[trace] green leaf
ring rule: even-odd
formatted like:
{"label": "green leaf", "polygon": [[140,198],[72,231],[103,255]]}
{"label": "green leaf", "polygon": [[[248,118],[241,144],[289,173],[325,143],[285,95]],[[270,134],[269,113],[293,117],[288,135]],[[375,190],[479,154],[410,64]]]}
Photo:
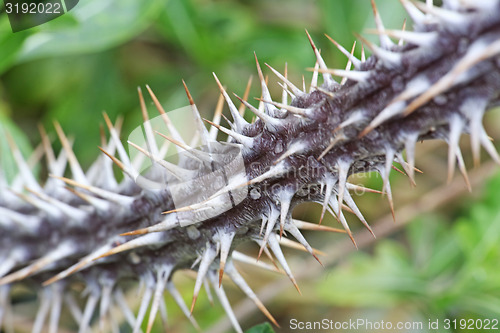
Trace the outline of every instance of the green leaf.
{"label": "green leaf", "polygon": [[338,268],[317,286],[318,296],[328,302],[344,306],[373,306],[382,307],[394,306],[400,302],[425,290],[425,284],[415,273],[408,260],[407,252],[400,244],[390,241],[382,241],[377,245],[375,254],[373,258],[365,254],[356,254],[351,256],[345,266]]}
{"label": "green leaf", "polygon": [[54,20],[36,27],[32,29],[35,33],[28,37],[22,49],[19,60],[24,61],[45,57],[57,55],[88,53],[107,49],[128,40],[142,32],[159,14],[163,1],[157,0],[142,1],[128,0],[89,0],[80,1],[78,5],[68,13]]}
{"label": "green leaf", "polygon": [[26,32],[13,33],[11,29],[9,21],[6,15],[0,15],[0,48],[2,56],[0,58],[0,74],[9,68],[16,60],[25,39],[29,34]]}
{"label": "green leaf", "polygon": [[272,327],[269,323],[263,323],[253,327],[246,331],[246,333],[275,333],[275,332]]}
{"label": "green leaf", "polygon": [[0,136],[3,140],[0,140],[0,171],[4,175],[0,175],[0,179],[4,177],[8,181],[12,181],[18,173],[18,168],[13,158],[11,150],[5,139],[7,132],[12,138],[20,150],[25,159],[26,160],[32,150],[29,142],[26,136],[6,115],[6,105],[0,102]]}

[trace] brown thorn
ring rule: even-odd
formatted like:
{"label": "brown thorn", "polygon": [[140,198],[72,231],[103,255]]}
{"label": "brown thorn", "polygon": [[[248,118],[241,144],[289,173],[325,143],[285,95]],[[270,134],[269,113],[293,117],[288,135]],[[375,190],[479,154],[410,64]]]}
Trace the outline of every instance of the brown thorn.
{"label": "brown thorn", "polygon": [[70,185],[88,190],[90,188],[87,185],[79,183],[71,179],[64,177],[57,176],[50,174],[49,173],[49,177],[50,177],[61,180],[66,183]]}
{"label": "brown thorn", "polygon": [[50,141],[50,140],[42,124],[39,123],[38,126],[43,145],[45,152],[46,157],[49,165],[53,165],[53,164],[56,160]]}
{"label": "brown thorn", "polygon": [[391,168],[396,171],[402,174],[403,175],[407,176],[407,175],[406,173],[395,166],[393,165],[391,165]]}
{"label": "brown thorn", "polygon": [[378,10],[374,1],[375,0],[371,0],[371,4],[374,15],[374,16],[378,15]]}
{"label": "brown thorn", "polygon": [[[92,260],[94,261],[107,257],[111,256],[117,253],[121,252],[123,251],[116,251],[115,249],[119,247],[120,245],[124,245],[122,244],[121,244],[116,247],[112,249],[111,249],[98,257]],[[126,244],[125,242],[124,244]]]}
{"label": "brown thorn", "polygon": [[345,229],[342,229],[325,226],[313,223],[303,221],[299,221],[301,224],[301,228],[298,229],[300,229],[316,231],[323,231],[339,233],[346,233]]}
{"label": "brown thorn", "polygon": [[103,124],[101,122],[99,125],[99,133],[101,144],[102,147],[106,146],[106,136]]}
{"label": "brown thorn", "polygon": [[263,243],[260,247],[258,255],[256,259],[258,262],[261,256],[265,246],[267,245],[263,242]]}
{"label": "brown thorn", "polygon": [[[336,96],[334,93],[327,90],[319,86],[312,86],[312,88],[313,88],[328,96],[332,98],[335,98]],[[334,134],[337,129],[336,128],[333,132],[332,130],[332,134]]]}
{"label": "brown thorn", "polygon": [[195,304],[197,300],[198,295],[193,295],[193,298],[190,310],[190,314],[192,315],[194,308]]}
{"label": "brown thorn", "polygon": [[261,301],[257,299],[253,300],[255,301],[256,305],[259,309],[273,324],[279,328],[281,328],[280,326],[275,319],[271,314],[265,307]]}
{"label": "brown thorn", "polygon": [[51,278],[43,282],[42,281],[42,286],[46,287],[47,286],[55,282],[60,280],[62,278],[58,278],[57,276],[55,276]]}
{"label": "brown thorn", "polygon": [[[403,22],[402,29],[400,30],[405,31],[406,29],[406,25],[407,21],[406,17]],[[398,43],[399,46],[402,46],[404,41],[402,38],[401,38]]]}
{"label": "brown thorn", "polygon": [[438,95],[450,88],[457,77],[471,68],[479,62],[491,57],[500,52],[500,41],[495,41],[487,47],[487,50],[483,50],[482,56],[471,59],[464,58],[460,61],[444,76],[436,82],[423,93],[412,101],[406,108],[402,115],[406,117],[417,109],[431,100]]}
{"label": "brown thorn", "polygon": [[155,105],[155,106],[160,114],[166,114],[165,110],[164,110],[156,96],[152,90],[149,86],[150,85],[146,85],[146,87]]}
{"label": "brown thorn", "polygon": [[[191,147],[190,147],[184,143],[174,139],[158,131],[154,131],[154,132],[162,137],[167,140],[171,142],[177,146],[180,147],[192,155],[191,149]],[[129,143],[137,148],[138,146],[134,144],[131,142],[129,142]],[[145,152],[142,148],[143,153]],[[195,158],[196,156],[193,155]]]}
{"label": "brown thorn", "polygon": [[322,209],[322,210],[318,224],[319,225],[321,225],[322,222],[326,212],[326,208],[324,209]]}
{"label": "brown thorn", "polygon": [[358,249],[358,247],[350,230],[346,230],[347,233],[352,242],[356,249]]}
{"label": "brown thorn", "polygon": [[233,125],[233,123],[223,114],[220,115],[224,118],[224,119],[230,126],[231,128]]}
{"label": "brown thorn", "polygon": [[194,101],[190,93],[184,80],[182,78],[182,82],[187,96],[189,101],[190,105],[195,105]]}
{"label": "brown thorn", "polygon": [[280,240],[279,239],[280,244],[287,247],[298,250],[307,252],[313,255],[313,256],[317,254],[317,255],[326,256],[326,253],[317,249],[311,247],[312,251],[313,252],[309,252],[309,251],[304,244],[292,240],[288,238],[284,238]]}
{"label": "brown thorn", "polygon": [[279,271],[279,268],[277,264],[272,255],[267,246],[264,248],[264,252],[268,258],[277,270]]}
{"label": "brown thorn", "polygon": [[68,159],[68,161],[72,161],[79,166],[78,161],[75,155],[70,143],[61,126],[58,121],[54,121],[54,126],[61,143],[67,155]]}
{"label": "brown thorn", "polygon": [[[247,101],[249,96],[250,91],[253,78],[253,76],[250,76],[245,90],[243,96],[243,100]],[[246,107],[242,102],[241,104],[238,111],[239,111],[240,115],[243,116],[245,111]]]}
{"label": "brown thorn", "polygon": [[[167,214],[181,212],[193,210],[197,210],[196,205],[203,204],[207,202],[210,198],[206,200],[191,206],[186,206],[170,210],[162,212],[160,213],[166,215]],[[244,183],[243,185],[240,186],[244,186]],[[192,207],[195,206],[195,208]]]}
{"label": "brown thorn", "polygon": [[394,206],[392,198],[388,198],[390,208],[392,217],[394,222],[396,222],[394,207]]}
{"label": "brown thorn", "polygon": [[258,61],[258,59],[256,53],[257,52],[254,52],[255,62],[256,60],[256,65],[260,81],[265,81],[264,78],[260,65]]}
{"label": "brown thorn", "polygon": [[353,190],[360,190],[364,192],[374,193],[379,194],[384,194],[383,191],[381,191],[369,188],[363,186],[350,184],[349,186],[355,186],[355,189]]}
{"label": "brown thorn", "polygon": [[144,229],[140,229],[124,233],[120,234],[120,236],[126,236],[137,235],[141,235],[150,233],[149,229],[147,228],[142,228]]}
{"label": "brown thorn", "polygon": [[113,125],[107,113],[104,110],[103,115],[103,117],[107,126],[110,132],[113,128]]}
{"label": "brown thorn", "polygon": [[306,34],[309,41],[311,45],[311,46],[316,53],[317,49],[307,29],[305,29]]}
{"label": "brown thorn", "polygon": [[347,211],[348,213],[355,214],[353,210],[347,205],[343,203],[342,205],[342,209],[343,211]]}
{"label": "brown thorn", "polygon": [[204,121],[215,127],[220,130],[222,126],[219,125],[214,123],[214,122],[211,121],[204,118],[203,119]]}
{"label": "brown thorn", "polygon": [[368,126],[363,129],[358,135],[358,139],[360,139],[364,137],[366,135],[373,130],[373,127],[372,127],[368,125]]}
{"label": "brown thorn", "polygon": [[220,262],[219,275],[219,289],[221,286],[224,273],[224,266],[223,262]]}
{"label": "brown thorn", "polygon": [[149,120],[149,116],[148,115],[147,110],[142,92],[141,88],[139,87],[137,87],[138,94],[139,98],[140,106],[143,119],[144,122],[146,122]]}
{"label": "brown thorn", "polygon": [[79,192],[73,188],[66,186],[64,186],[64,190],[65,189],[69,191],[83,200],[87,202],[89,202],[88,198],[82,193]]}
{"label": "brown thorn", "polygon": [[[282,97],[282,102],[285,104],[287,104],[287,95],[286,82],[284,82],[285,86],[283,90]],[[288,66],[286,62],[285,61],[284,76],[286,80],[288,76]],[[267,64],[266,65],[267,67]]]}
{"label": "brown thorn", "polygon": [[278,102],[272,101],[267,101],[261,98],[259,98],[255,97],[256,100],[266,103],[271,104],[277,107],[282,108],[294,114],[304,116],[306,115],[306,111],[307,109],[295,107],[290,105],[286,105]]}
{"label": "brown thorn", "polygon": [[74,274],[75,273],[89,263],[88,261],[82,261],[80,262],[68,272],[63,275],[64,276],[59,276],[59,274],[58,274],[47,280],[42,283],[43,286],[47,286],[51,284],[67,277]]}
{"label": "brown thorn", "polygon": [[[358,33],[354,33],[355,37],[361,40],[362,44],[366,45],[373,53],[374,51],[375,49],[376,51],[376,45],[373,43],[369,41],[365,38],[359,34]],[[363,48],[362,51],[364,51]]]}
{"label": "brown thorn", "polygon": [[317,254],[312,253],[311,254],[318,262],[322,267],[325,267],[316,255]]}
{"label": "brown thorn", "polygon": [[124,119],[123,116],[117,116],[116,120],[115,121],[115,125],[114,127],[117,133],[119,134],[121,131]]}
{"label": "brown thorn", "polygon": [[296,281],[293,277],[289,277],[292,283],[300,295],[302,295],[302,294]]}
{"label": "brown thorn", "polygon": [[183,208],[179,208],[175,209],[162,212],[160,213],[163,214],[167,214],[174,213],[178,212],[185,211],[185,207],[181,207]]}
{"label": "brown thorn", "polygon": [[115,163],[120,169],[125,170],[125,167],[121,161],[119,160],[114,156],[110,154],[102,148],[103,147],[98,146],[99,149]]}

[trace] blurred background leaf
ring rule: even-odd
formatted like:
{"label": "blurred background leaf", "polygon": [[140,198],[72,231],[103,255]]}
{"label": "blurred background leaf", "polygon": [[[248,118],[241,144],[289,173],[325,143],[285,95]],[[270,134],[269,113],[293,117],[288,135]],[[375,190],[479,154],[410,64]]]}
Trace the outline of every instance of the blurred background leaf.
{"label": "blurred background leaf", "polygon": [[255,326],[246,331],[246,333],[275,333],[275,332],[272,327],[269,323],[264,323]]}

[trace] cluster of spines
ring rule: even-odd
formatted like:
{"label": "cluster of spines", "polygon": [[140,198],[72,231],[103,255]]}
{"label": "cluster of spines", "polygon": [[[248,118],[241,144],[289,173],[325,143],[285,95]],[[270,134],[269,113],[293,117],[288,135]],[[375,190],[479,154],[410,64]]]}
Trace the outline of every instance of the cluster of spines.
{"label": "cluster of spines", "polygon": [[[243,107],[237,108],[214,73],[215,78],[232,116],[229,128],[221,127],[222,107],[220,102],[212,121],[202,119],[185,84],[188,97],[202,144],[208,151],[195,149],[184,141],[149,87],[148,91],[170,134],[155,133],[151,127],[141,90],[139,96],[145,126],[146,146],[128,143],[143,154],[131,161],[119,137],[121,121],[114,124],[104,115],[111,139],[101,141],[103,154],[87,172],[83,171],[60,125],[54,125],[63,148],[56,159],[48,137],[41,128],[42,148],[36,150],[32,159],[25,161],[13,141],[9,142],[20,173],[9,185],[3,180],[0,198],[1,226],[14,240],[1,239],[7,245],[0,250],[0,321],[9,311],[9,287],[23,279],[43,284],[40,294],[40,306],[32,331],[40,332],[49,317],[49,332],[57,331],[62,302],[66,302],[82,332],[86,331],[97,307],[103,327],[113,305],[119,306],[134,332],[138,332],[150,306],[147,328],[148,333],[158,312],[166,318],[162,292],[167,289],[196,328],[191,314],[202,286],[213,288],[236,330],[242,332],[221,285],[224,272],[229,276],[272,322],[276,322],[234,267],[233,260],[252,261],[234,250],[236,244],[250,240],[260,245],[259,256],[264,253],[279,262],[284,272],[298,288],[280,246],[302,246],[316,258],[316,252],[301,234],[300,229],[341,232],[337,229],[292,219],[291,213],[295,205],[306,200],[323,204],[321,219],[327,211],[335,217],[356,244],[342,210],[352,211],[369,230],[371,229],[348,191],[358,187],[346,181],[352,173],[379,171],[384,181],[383,189],[393,210],[389,174],[396,160],[413,182],[415,167],[414,151],[417,141],[432,138],[444,139],[449,144],[449,179],[453,174],[456,161],[468,185],[465,166],[458,142],[462,133],[469,133],[475,163],[479,162],[479,149],[481,144],[498,163],[500,159],[481,123],[484,112],[499,101],[500,1],[446,0],[443,8],[434,7],[431,0],[424,4],[400,0],[415,24],[414,31],[386,30],[373,3],[379,46],[359,37],[373,57],[358,59],[350,52],[328,37],[349,60],[345,70],[329,69],[311,38],[307,35],[317,59],[309,91],[297,87],[284,75],[267,65],[282,82],[283,94],[281,102],[273,101],[258,61],[257,68],[262,92],[258,108],[247,102],[247,95],[240,99]],[[140,188],[133,180],[138,178],[138,167],[145,157],[153,162],[152,175],[188,179],[197,176],[201,165],[212,162],[210,147],[219,131],[227,133],[229,143],[237,144],[245,161],[245,174],[233,174],[225,186],[198,203],[175,208],[167,190]],[[197,269],[193,300],[189,310],[170,280],[173,272],[185,268]],[[119,281],[139,277],[145,289],[137,315],[127,308]],[[72,282],[79,279],[86,282],[88,299],[82,312],[66,290]],[[50,176],[42,188],[29,169],[42,157],[45,153]],[[249,187],[249,197],[227,209],[228,196],[244,187]],[[179,163],[175,165],[163,159],[169,144],[173,144],[179,152]],[[112,161],[130,177],[118,184],[113,175]],[[241,114],[247,107],[258,119],[249,124]],[[212,217],[204,221],[195,220],[195,214],[210,209]],[[68,163],[73,179],[63,177]],[[156,141],[160,136],[167,141],[160,148]],[[32,242],[40,235],[46,236],[45,242]],[[318,84],[319,73],[323,75],[323,85]],[[260,261],[259,266],[276,270]],[[208,132],[203,121],[213,126]],[[290,233],[299,243],[286,238]],[[339,84],[332,76],[343,77]],[[305,168],[306,175],[295,172]],[[390,37],[400,39],[397,44]]]}

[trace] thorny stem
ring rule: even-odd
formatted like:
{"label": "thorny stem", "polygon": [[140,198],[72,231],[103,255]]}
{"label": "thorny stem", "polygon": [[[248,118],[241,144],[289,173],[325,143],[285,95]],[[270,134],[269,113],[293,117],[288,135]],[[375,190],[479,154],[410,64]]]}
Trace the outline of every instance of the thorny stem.
{"label": "thorny stem", "polygon": [[[429,191],[419,199],[396,210],[397,220],[395,224],[390,213],[383,216],[373,223],[373,230],[379,239],[393,234],[408,224],[421,214],[432,211],[441,206],[454,200],[467,193],[467,189],[464,185],[461,177],[457,176],[450,184],[442,184]],[[324,267],[319,266],[314,258],[308,258],[295,275],[296,281],[313,279],[318,276],[326,269],[342,262],[355,250],[348,238],[321,250],[327,254],[322,260]],[[256,293],[261,301],[265,304],[290,288],[290,284],[285,284],[281,279],[277,279],[260,288]],[[498,166],[492,161],[488,161],[478,168],[472,170],[469,175],[472,187],[476,188],[480,186],[498,170]],[[241,322],[247,319],[258,310],[249,299],[244,299],[238,304],[234,306],[234,313]],[[359,249],[370,246],[376,241],[368,230],[364,229],[357,232],[356,241]],[[227,317],[223,317],[211,327],[205,333],[215,333],[228,331],[232,326]]]}

